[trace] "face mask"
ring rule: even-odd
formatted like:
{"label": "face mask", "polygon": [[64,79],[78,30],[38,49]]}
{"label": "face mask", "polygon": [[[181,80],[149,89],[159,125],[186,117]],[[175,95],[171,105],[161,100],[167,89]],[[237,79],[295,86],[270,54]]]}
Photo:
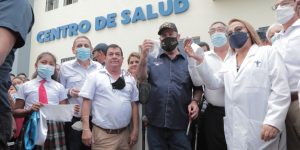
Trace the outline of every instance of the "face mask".
{"label": "face mask", "polygon": [[248,36],[246,32],[233,32],[231,36],[229,37],[229,41],[231,48],[236,49],[241,49],[239,48],[243,47],[246,42],[248,38]]}
{"label": "face mask", "polygon": [[84,61],[88,60],[91,56],[91,49],[89,48],[80,47],[82,48],[77,48],[76,51],[76,56],[79,60]]}
{"label": "face mask", "polygon": [[293,7],[289,5],[285,6],[280,6],[280,4],[276,10],[276,18],[278,23],[283,24],[287,23],[290,19],[294,16],[295,12]]}
{"label": "face mask", "polygon": [[272,44],[278,39],[279,39],[280,34],[279,33],[275,33],[271,39]]}
{"label": "face mask", "polygon": [[48,65],[39,64],[37,69],[38,75],[42,78],[47,80],[52,78],[51,77],[54,73],[54,69],[56,69],[52,66]]}
{"label": "face mask", "polygon": [[15,87],[17,92],[19,90],[21,85],[16,85]]}
{"label": "face mask", "polygon": [[120,90],[124,88],[126,84],[124,78],[125,77],[120,77],[113,83],[111,83],[113,89],[117,89]]}
{"label": "face mask", "polygon": [[217,32],[211,35],[211,41],[214,47],[221,47],[225,45],[227,41],[227,37],[226,37],[225,33],[221,32]]}
{"label": "face mask", "polygon": [[173,50],[177,47],[178,43],[177,38],[175,37],[167,37],[161,41],[161,48],[166,51],[169,52]]}

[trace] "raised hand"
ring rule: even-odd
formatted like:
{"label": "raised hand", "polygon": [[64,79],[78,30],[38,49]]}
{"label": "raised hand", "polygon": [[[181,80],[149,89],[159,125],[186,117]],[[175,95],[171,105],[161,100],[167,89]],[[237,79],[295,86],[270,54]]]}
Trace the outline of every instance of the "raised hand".
{"label": "raised hand", "polygon": [[150,49],[153,48],[153,41],[148,39],[144,40],[144,41],[142,45],[142,55],[144,58],[148,56]]}
{"label": "raised hand", "polygon": [[191,45],[192,45],[193,42],[191,38],[189,38],[185,40],[184,43],[184,49],[186,53],[189,57],[193,57],[195,55],[194,50],[193,50]]}

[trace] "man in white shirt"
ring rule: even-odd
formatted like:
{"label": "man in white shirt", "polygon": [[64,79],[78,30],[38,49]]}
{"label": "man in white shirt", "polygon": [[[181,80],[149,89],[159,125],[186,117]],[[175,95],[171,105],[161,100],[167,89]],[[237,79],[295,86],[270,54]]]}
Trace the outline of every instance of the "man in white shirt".
{"label": "man in white shirt", "polygon": [[[91,57],[92,46],[90,41],[87,37],[83,36],[78,36],[74,41],[72,49],[72,53],[76,55],[76,59],[66,62],[61,65],[60,74],[60,81],[62,85],[66,88],[68,95],[68,102],[71,104],[76,104],[81,107],[82,105],[82,98],[78,96],[79,92],[85,81],[88,75],[102,68],[102,65],[98,63],[91,60],[90,55]],[[65,128],[67,148],[71,150],[80,150],[91,149],[85,146],[81,141],[82,132],[72,129],[71,126],[76,122],[81,120],[81,113],[75,113],[72,121],[65,124]]]}
{"label": "man in white shirt", "polygon": [[[83,127],[83,131],[82,140],[84,144],[91,145],[93,150],[115,149],[120,150],[129,150],[137,142],[138,136],[138,124],[139,120],[138,107],[138,91],[135,79],[130,74],[125,71],[121,70],[121,67],[124,59],[122,50],[117,44],[110,44],[107,49],[107,53],[105,63],[105,68],[102,69],[89,76],[79,94],[83,99],[82,117]],[[90,114],[90,108],[92,105],[92,122],[93,126],[92,133],[89,127],[90,125],[88,118]],[[128,128],[131,118],[132,120],[132,128],[130,134]]]}
{"label": "man in white shirt", "polygon": [[[207,102],[208,102],[208,106],[205,111],[203,115],[204,115],[203,124],[203,129],[199,129],[204,131],[204,135],[205,143],[207,149],[212,149],[225,150],[227,149],[226,142],[224,134],[224,128],[223,117],[225,116],[224,103],[224,87],[216,90],[212,90],[205,87],[204,92],[205,97]],[[209,28],[209,32],[211,39],[211,41],[214,47],[212,51],[205,52],[205,57],[209,66],[212,68],[215,73],[221,69],[223,64],[232,54],[231,50],[229,50],[229,45],[227,40],[226,31],[227,27],[225,23],[218,21],[213,23]],[[200,86],[204,84],[201,80],[201,78],[197,71],[195,73],[195,69],[191,69],[196,66],[190,65],[194,63],[189,63],[189,68],[193,82],[195,86]],[[195,61],[190,59],[189,59],[189,61]],[[200,148],[202,147],[200,144]]]}
{"label": "man in white shirt", "polygon": [[273,44],[274,49],[278,50],[283,58],[287,69],[289,82],[289,86],[291,91],[291,102],[289,110],[287,116],[286,120],[287,138],[287,146],[288,150],[293,150],[299,149],[300,145],[300,116],[299,118],[300,111],[299,104],[299,100],[297,92],[298,91],[297,86],[300,76],[300,58],[299,60],[300,50],[299,46],[300,44],[300,23],[299,16],[296,14],[294,9],[295,5],[295,0],[277,0],[276,4],[274,7],[276,14],[277,22],[282,24],[284,28],[283,32],[279,39]]}

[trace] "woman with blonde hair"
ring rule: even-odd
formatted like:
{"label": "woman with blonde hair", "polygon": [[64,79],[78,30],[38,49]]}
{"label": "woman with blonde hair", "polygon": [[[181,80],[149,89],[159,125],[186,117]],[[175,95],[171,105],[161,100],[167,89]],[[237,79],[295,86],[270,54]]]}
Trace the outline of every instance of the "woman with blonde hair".
{"label": "woman with blonde hair", "polygon": [[252,26],[248,22],[238,19],[233,19],[229,21],[227,33],[231,48],[236,52],[224,65],[220,72],[213,74],[206,62],[205,58],[195,53],[191,47],[191,41],[185,41],[185,50],[188,55],[196,61],[196,64],[190,72],[197,72],[199,76],[193,76],[194,80],[199,80],[201,77],[206,86],[213,90],[221,87],[225,87],[225,106],[224,129],[228,149],[233,150],[272,150],[285,149],[285,140],[281,138],[284,137],[280,135],[285,132],[285,119],[290,102],[290,97],[287,76],[287,72],[282,59],[276,50],[272,50],[270,46],[260,46],[260,41],[259,37]]}

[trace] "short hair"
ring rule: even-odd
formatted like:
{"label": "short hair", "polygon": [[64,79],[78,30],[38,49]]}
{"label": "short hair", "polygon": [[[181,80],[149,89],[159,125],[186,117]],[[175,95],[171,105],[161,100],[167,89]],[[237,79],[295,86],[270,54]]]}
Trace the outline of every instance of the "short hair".
{"label": "short hair", "polygon": [[210,51],[210,49],[209,45],[205,42],[200,42],[198,45],[201,47],[205,46],[206,48],[207,46],[207,50]]}
{"label": "short hair", "polygon": [[128,65],[130,60],[132,58],[130,57],[135,57],[139,59],[140,59],[140,53],[137,52],[133,52],[129,54],[131,55],[128,56],[128,61],[127,59]]}
{"label": "short hair", "polygon": [[75,38],[73,42],[73,47],[75,47],[75,44],[77,40],[82,38],[88,40],[88,41],[90,45],[92,50],[92,45],[90,39],[86,36],[79,36]]}
{"label": "short hair", "polygon": [[22,72],[23,73],[18,73],[17,76],[24,75],[26,77],[28,76],[26,74]]}
{"label": "short hair", "polygon": [[266,34],[266,38],[270,41],[272,39],[269,39],[268,35],[272,28],[277,27],[275,26],[279,26],[283,28],[283,25],[278,23],[273,23],[273,24],[269,26],[267,30],[265,36]]}
{"label": "short hair", "polygon": [[16,77],[15,74],[11,73],[10,72],[10,76]]}
{"label": "short hair", "polygon": [[[240,19],[234,18],[230,20],[228,24],[229,25],[233,23],[234,22],[239,22],[243,24],[247,30],[249,34],[252,44],[254,44],[261,45],[261,41],[259,36],[256,31],[251,24],[246,21]],[[233,48],[232,49],[235,51]]]}
{"label": "short hair", "polygon": [[216,21],[212,23],[209,28],[211,28],[213,25],[218,24],[222,24],[226,29],[227,27],[227,26],[224,22],[220,21]]}
{"label": "short hair", "polygon": [[123,53],[122,49],[119,45],[115,44],[110,44],[107,48],[107,52],[109,49],[110,48],[119,48],[121,52],[121,56],[123,57]]}

